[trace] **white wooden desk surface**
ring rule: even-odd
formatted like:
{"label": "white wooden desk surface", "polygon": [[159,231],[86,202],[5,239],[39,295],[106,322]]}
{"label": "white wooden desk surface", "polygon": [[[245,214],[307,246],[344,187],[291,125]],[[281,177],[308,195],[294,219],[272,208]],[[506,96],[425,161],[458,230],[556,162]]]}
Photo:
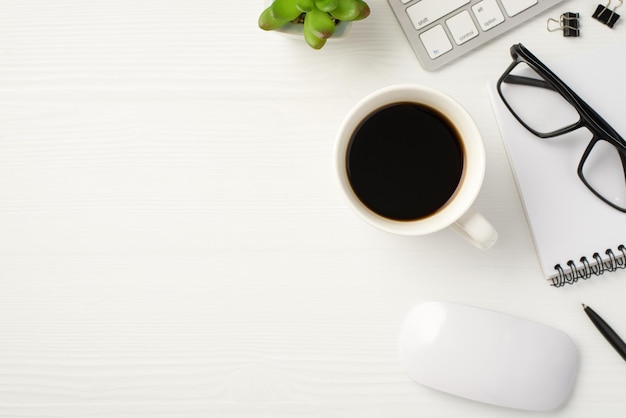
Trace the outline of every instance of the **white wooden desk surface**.
{"label": "white wooden desk surface", "polygon": [[[460,302],[510,313],[562,329],[571,335],[580,350],[580,370],[572,399],[547,417],[617,417],[626,413],[626,366],[585,317],[580,302],[596,307],[619,331],[626,332],[626,273],[617,273],[557,291],[544,282],[486,91],[486,81],[496,79],[510,62],[509,45],[521,41],[547,63],[625,39],[626,21],[611,30],[590,18],[597,2],[570,0],[437,73],[421,69],[385,0],[371,0],[372,16],[354,25],[349,37],[315,52],[299,41],[260,31],[255,24],[264,1],[138,0],[78,1],[4,0],[0,5],[0,417],[360,417],[516,417],[538,415],[488,406],[442,394],[413,383],[400,369],[396,356],[398,331],[407,310],[416,303],[430,299]],[[488,161],[485,183],[476,205],[500,232],[499,243],[487,253],[474,249],[449,230],[421,238],[396,237],[373,229],[355,216],[344,202],[334,179],[331,160],[335,132],[345,114],[358,100],[375,89],[398,83],[424,84],[450,93],[470,110],[484,135]],[[582,38],[568,38],[546,31],[546,19],[567,11],[582,13]]]}

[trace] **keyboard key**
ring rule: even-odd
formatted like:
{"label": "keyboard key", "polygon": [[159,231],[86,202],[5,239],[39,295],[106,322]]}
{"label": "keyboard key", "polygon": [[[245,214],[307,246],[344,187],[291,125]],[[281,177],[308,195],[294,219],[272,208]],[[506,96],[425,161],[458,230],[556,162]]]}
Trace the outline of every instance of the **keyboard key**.
{"label": "keyboard key", "polygon": [[483,31],[486,31],[494,27],[503,22],[504,22],[505,18],[495,0],[485,0],[472,6],[472,10],[477,20]]}
{"label": "keyboard key", "polygon": [[536,5],[538,1],[536,0],[501,0],[503,6],[507,14],[512,17],[518,14],[532,6]]}
{"label": "keyboard key", "polygon": [[477,36],[478,35],[478,31],[468,11],[464,11],[445,21],[452,36],[457,45],[460,45]]}
{"label": "keyboard key", "polygon": [[452,45],[444,29],[441,25],[438,25],[420,34],[420,38],[431,59],[434,59],[451,50],[452,49]]}
{"label": "keyboard key", "polygon": [[[406,11],[416,29],[420,29],[443,17],[466,4],[470,3],[470,0],[422,0],[417,3],[407,8]],[[513,0],[517,2],[521,0]]]}

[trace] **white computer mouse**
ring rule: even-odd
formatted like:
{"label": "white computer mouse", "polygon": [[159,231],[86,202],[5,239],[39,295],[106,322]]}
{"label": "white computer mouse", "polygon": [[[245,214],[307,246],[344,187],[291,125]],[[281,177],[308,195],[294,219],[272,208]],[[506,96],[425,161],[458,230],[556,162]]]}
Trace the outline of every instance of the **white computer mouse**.
{"label": "white computer mouse", "polygon": [[516,317],[484,309],[448,302],[425,302],[414,307],[407,316],[401,331],[399,352],[401,364],[409,376],[417,382],[435,389],[473,400],[504,407],[536,411],[548,411],[556,408],[568,398],[573,387],[578,367],[578,354],[574,342],[567,334],[557,329]]}

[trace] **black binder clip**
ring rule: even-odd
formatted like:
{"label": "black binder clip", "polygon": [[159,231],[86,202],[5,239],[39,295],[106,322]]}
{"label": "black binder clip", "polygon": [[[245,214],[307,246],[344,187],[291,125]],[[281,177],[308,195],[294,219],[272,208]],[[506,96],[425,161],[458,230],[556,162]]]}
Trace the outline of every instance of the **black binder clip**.
{"label": "black binder clip", "polygon": [[[563,30],[563,37],[580,37],[580,28],[579,13],[566,12],[561,15],[558,21],[552,18],[549,18],[547,24],[547,30],[551,32],[559,30]],[[550,25],[555,22],[558,26]]]}
{"label": "black binder clip", "polygon": [[619,4],[611,10],[608,9],[612,0],[609,0],[606,6],[598,5],[595,11],[592,16],[595,19],[606,25],[611,28],[613,28],[615,24],[620,17],[621,16],[614,11],[623,4],[623,0],[619,0]]}

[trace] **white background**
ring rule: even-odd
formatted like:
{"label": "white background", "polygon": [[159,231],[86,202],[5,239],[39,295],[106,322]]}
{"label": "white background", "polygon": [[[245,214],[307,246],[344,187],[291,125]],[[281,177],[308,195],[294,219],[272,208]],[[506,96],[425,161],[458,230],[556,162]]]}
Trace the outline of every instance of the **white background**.
{"label": "white background", "polygon": [[[412,383],[397,362],[397,335],[405,314],[416,302],[446,300],[489,308],[557,327],[571,335],[580,351],[580,370],[571,400],[547,417],[615,417],[626,413],[625,364],[587,319],[579,304],[589,304],[626,335],[626,273],[620,272],[558,290],[549,286],[543,278],[506,155],[488,99],[486,85],[509,66],[509,45],[521,41],[546,63],[621,41],[626,36],[626,21],[611,30],[591,18],[596,2],[569,0],[453,64],[433,73],[422,70],[385,0],[370,0],[372,16],[353,25],[349,37],[314,51],[301,41],[262,31],[255,26],[264,1],[166,0],[51,1],[5,0],[0,5],[0,417],[360,417],[465,417],[538,416],[462,400]],[[448,230],[420,238],[398,237],[373,229],[350,211],[333,176],[333,139],[343,117],[358,100],[375,89],[398,83],[423,84],[449,93],[467,107],[483,132],[487,155],[486,178],[475,207],[494,224],[501,237],[493,249],[482,253]],[[546,31],[546,20],[567,11],[582,13],[580,39]]]}

